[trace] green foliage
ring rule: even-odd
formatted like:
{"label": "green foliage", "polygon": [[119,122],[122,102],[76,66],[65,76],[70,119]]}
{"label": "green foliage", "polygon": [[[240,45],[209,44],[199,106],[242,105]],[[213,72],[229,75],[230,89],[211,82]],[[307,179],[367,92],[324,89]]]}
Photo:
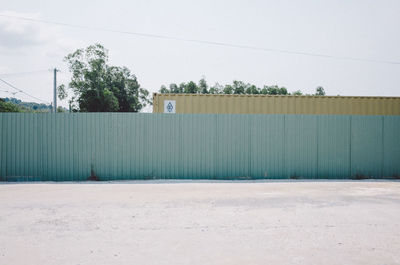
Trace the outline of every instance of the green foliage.
{"label": "green foliage", "polygon": [[104,105],[102,106],[104,111],[110,111],[115,112],[119,110],[119,101],[115,95],[111,91],[106,88],[104,91],[103,96],[104,94],[104,99],[103,101]]}
{"label": "green foliage", "polygon": [[232,85],[227,84],[227,86],[226,84],[223,90],[223,94],[233,94],[233,92],[234,90]]}
{"label": "green foliage", "polygon": [[271,95],[288,95],[288,91],[287,90],[285,87],[279,87],[276,85],[272,86],[264,86],[265,90],[264,90],[266,94]]}
{"label": "green foliage", "polygon": [[178,84],[173,83],[171,84],[170,85],[170,89],[171,93],[182,93],[183,91],[182,87],[177,85]]}
{"label": "green foliage", "polygon": [[9,102],[5,102],[5,100],[4,99],[0,99],[0,112],[22,112],[22,108],[17,105],[13,103]]}
{"label": "green foliage", "polygon": [[185,85],[184,89],[184,93],[189,93],[194,94],[199,92],[199,89],[195,82],[191,81]]}
{"label": "green foliage", "polygon": [[210,87],[209,92],[211,94],[221,94],[223,91],[223,86],[222,86],[218,83],[214,84],[216,85]]}
{"label": "green foliage", "polygon": [[159,91],[159,92],[164,94],[167,93],[171,93],[173,92],[169,92],[171,91],[167,89],[165,85],[162,85]]}
{"label": "green foliage", "polygon": [[233,83],[232,88],[233,86],[233,94],[244,94],[246,89],[247,84],[243,83],[245,82],[234,80]]}
{"label": "green foliage", "polygon": [[200,79],[198,87],[199,87],[199,90],[201,94],[207,94],[209,93],[208,88],[207,82],[206,82],[205,78],[201,78],[203,79]]}
{"label": "green foliage", "polygon": [[320,86],[316,88],[316,92],[315,95],[320,96],[324,96],[326,95],[325,92],[324,88]]}
{"label": "green foliage", "polygon": [[64,113],[68,111],[64,108],[60,106],[58,106],[57,109],[57,113]]}
{"label": "green foliage", "polygon": [[[108,52],[101,44],[97,44],[89,46],[85,49],[79,49],[65,57],[65,61],[68,63],[72,76],[69,86],[73,93],[69,103],[73,111],[88,112],[137,112],[151,102],[149,98],[149,92],[145,89],[141,88],[137,80],[136,76],[132,74],[128,68],[112,66],[108,65]],[[62,85],[58,88],[60,100],[65,99],[68,95],[64,85]]]}
{"label": "green foliage", "polygon": [[292,95],[303,95],[303,93],[299,90],[297,90],[293,92]]}
{"label": "green foliage", "polygon": [[246,94],[260,94],[261,92],[255,85],[251,85],[247,87],[245,93]]}
{"label": "green foliage", "polygon": [[[272,86],[264,85],[262,89],[252,84],[246,83],[242,81],[234,80],[232,84],[227,84],[223,86],[218,83],[214,85],[209,87],[204,77],[199,80],[198,86],[195,82],[191,81],[187,83],[181,83],[178,87],[175,83],[171,83],[168,88],[163,84],[158,92],[165,94],[166,93],[182,93],[215,94],[251,94],[258,95],[256,94],[269,95],[304,95],[299,89],[291,93],[288,92],[287,88],[274,85]],[[317,87],[315,95],[324,96],[326,91],[321,87]]]}
{"label": "green foliage", "polygon": [[269,94],[268,93],[268,86],[264,86],[263,89],[260,90],[260,94],[265,95]]}
{"label": "green foliage", "polygon": [[66,99],[68,95],[64,84],[63,84],[59,86],[58,85],[57,91],[58,97],[61,101],[62,100]]}

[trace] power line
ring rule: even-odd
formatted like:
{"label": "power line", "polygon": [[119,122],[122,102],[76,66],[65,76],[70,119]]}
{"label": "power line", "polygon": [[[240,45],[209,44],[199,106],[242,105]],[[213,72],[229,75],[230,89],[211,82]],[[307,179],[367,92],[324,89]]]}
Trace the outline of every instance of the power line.
{"label": "power line", "polygon": [[341,56],[336,56],[332,55],[298,51],[279,49],[237,44],[205,40],[183,38],[171,36],[127,31],[111,29],[94,27],[72,24],[58,22],[24,17],[7,15],[0,14],[1,17],[5,17],[33,22],[41,23],[50,24],[67,27],[83,29],[116,33],[131,35],[134,35],[142,37],[162,39],[181,41],[197,43],[210,45],[253,50],[282,53],[316,57],[320,57],[330,59],[334,59],[356,61],[373,63],[392,64],[399,65],[400,61],[393,61],[372,59],[364,58]]}
{"label": "power line", "polygon": [[20,92],[13,92],[6,90],[0,90],[0,92],[3,92],[8,93],[14,95]]}
{"label": "power line", "polygon": [[15,93],[15,94],[19,92],[13,92],[6,90],[0,90],[0,92],[11,93],[9,94]]}
{"label": "power line", "polygon": [[7,85],[21,93],[25,94],[26,95],[42,102],[46,104],[50,104],[49,103],[41,99],[31,95],[20,89],[9,83],[1,78],[0,77],[0,81],[1,81]]}

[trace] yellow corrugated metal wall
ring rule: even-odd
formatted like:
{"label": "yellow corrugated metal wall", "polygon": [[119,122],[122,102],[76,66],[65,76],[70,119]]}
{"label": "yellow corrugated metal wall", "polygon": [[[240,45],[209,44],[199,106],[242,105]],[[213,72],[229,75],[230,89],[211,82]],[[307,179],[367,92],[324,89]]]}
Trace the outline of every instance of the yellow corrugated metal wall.
{"label": "yellow corrugated metal wall", "polygon": [[164,113],[164,100],[176,100],[176,113],[203,113],[226,114],[301,114],[346,115],[400,115],[400,97],[355,97],[333,96],[283,96],[279,95],[275,96],[269,95],[214,95],[192,94],[154,94],[153,101],[153,113]]}

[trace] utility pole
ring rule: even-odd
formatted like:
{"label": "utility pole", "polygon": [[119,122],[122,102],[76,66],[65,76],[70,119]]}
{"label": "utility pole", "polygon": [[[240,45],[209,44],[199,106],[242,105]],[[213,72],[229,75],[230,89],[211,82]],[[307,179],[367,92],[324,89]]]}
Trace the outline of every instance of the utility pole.
{"label": "utility pole", "polygon": [[57,111],[57,79],[56,81],[57,77],[57,70],[58,72],[57,68],[54,68],[54,87],[53,104],[53,112],[56,113]]}

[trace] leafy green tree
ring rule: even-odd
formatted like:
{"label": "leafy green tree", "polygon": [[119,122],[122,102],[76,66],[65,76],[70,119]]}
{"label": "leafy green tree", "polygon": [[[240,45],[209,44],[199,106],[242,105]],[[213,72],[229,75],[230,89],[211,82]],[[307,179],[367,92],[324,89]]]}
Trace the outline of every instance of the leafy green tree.
{"label": "leafy green tree", "polygon": [[22,112],[21,108],[17,105],[14,104],[10,102],[5,102],[5,100],[4,99],[0,99],[0,112]]}
{"label": "leafy green tree", "polygon": [[165,94],[166,93],[170,93],[170,92],[165,85],[162,85],[159,91],[161,93]]}
{"label": "leafy green tree", "polygon": [[323,87],[320,86],[316,88],[316,92],[315,95],[320,96],[324,96],[326,95],[325,91]]}
{"label": "leafy green tree", "polygon": [[183,81],[182,83],[179,84],[179,89],[180,93],[184,93],[186,85]]}
{"label": "leafy green tree", "polygon": [[195,82],[191,81],[190,82],[186,84],[184,89],[184,93],[187,93],[194,94],[199,92],[199,89]]}
{"label": "leafy green tree", "polygon": [[281,87],[280,89],[279,87],[279,90],[278,94],[281,95],[288,95],[289,94],[286,88],[285,87]]}
{"label": "leafy green tree", "polygon": [[264,86],[260,91],[260,94],[265,95],[267,95],[269,91],[268,90],[268,86]]}
{"label": "leafy green tree", "polygon": [[209,92],[211,94],[221,94],[223,90],[223,85],[222,87],[219,83],[215,83],[215,85],[210,87]]}
{"label": "leafy green tree", "polygon": [[65,113],[66,111],[67,110],[60,106],[57,107],[57,112],[60,113]]}
{"label": "leafy green tree", "polygon": [[288,95],[288,92],[286,88],[284,87],[280,87],[276,85],[272,85],[274,86],[264,86],[264,88],[262,90],[262,94],[275,95]]}
{"label": "leafy green tree", "polygon": [[66,99],[68,96],[68,92],[67,94],[66,88],[64,84],[60,84],[62,85],[58,86],[57,91],[58,89],[57,94],[59,99],[62,100]]}
{"label": "leafy green tree", "polygon": [[225,85],[224,89],[223,90],[223,94],[233,94],[234,89],[232,85]]}
{"label": "leafy green tree", "polygon": [[[238,80],[234,80],[232,84],[227,84],[223,86],[217,83],[213,86],[208,87],[207,83],[204,77],[199,81],[198,87],[192,80],[188,83],[182,83],[178,86],[173,83],[169,85],[170,90],[165,86],[161,86],[160,93],[181,93],[220,94],[249,94],[276,95],[291,95],[285,87],[280,87],[277,85],[270,86],[264,85],[262,89],[252,84],[247,83]],[[317,95],[325,95],[325,92],[322,87],[317,87]],[[303,95],[303,93],[299,90],[292,92],[292,95]]]}
{"label": "leafy green tree", "polygon": [[200,78],[199,85],[199,90],[201,94],[207,94],[209,93],[208,88],[207,82],[206,81],[204,77],[201,80]]}
{"label": "leafy green tree", "polygon": [[[149,98],[149,92],[145,89],[141,88],[137,80],[136,76],[132,74],[128,68],[112,66],[108,65],[108,51],[101,44],[97,44],[89,46],[85,49],[79,49],[64,58],[67,63],[72,74],[72,78],[68,87],[72,90],[73,95],[70,101],[70,105],[74,111],[89,112],[137,112],[151,102]],[[64,84],[58,88],[60,99],[65,99],[68,95]]]}
{"label": "leafy green tree", "polygon": [[251,85],[247,86],[245,93],[246,94],[260,94],[260,89],[258,88],[254,85]]}
{"label": "leafy green tree", "polygon": [[182,93],[183,91],[177,84],[173,83],[169,85],[170,89],[170,93],[174,93],[179,94],[177,93]]}
{"label": "leafy green tree", "polygon": [[266,88],[268,96],[269,95],[275,95],[279,94],[279,87],[275,85],[276,86],[263,86]]}
{"label": "leafy green tree", "polygon": [[243,81],[239,81],[235,80],[234,82],[233,80],[233,93],[236,94],[245,94],[245,92],[248,86],[251,86],[247,84],[246,85]]}
{"label": "leafy green tree", "polygon": [[299,90],[297,90],[293,92],[292,95],[303,95],[303,93]]}

